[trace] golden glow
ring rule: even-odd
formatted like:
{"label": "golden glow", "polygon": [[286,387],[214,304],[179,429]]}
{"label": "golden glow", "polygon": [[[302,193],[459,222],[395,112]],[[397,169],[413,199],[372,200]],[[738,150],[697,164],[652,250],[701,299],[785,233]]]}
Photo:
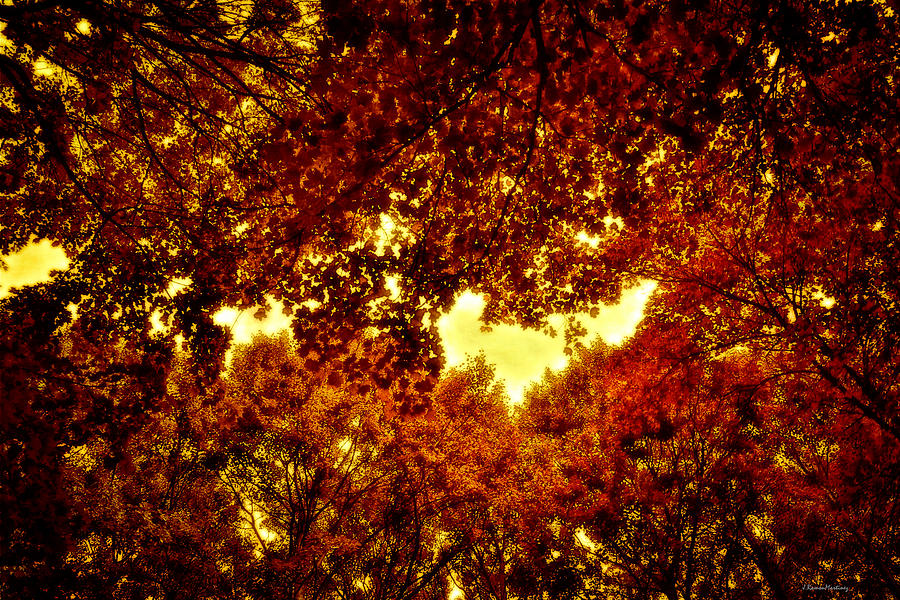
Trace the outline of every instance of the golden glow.
{"label": "golden glow", "polygon": [[222,308],[213,315],[213,322],[230,330],[232,335],[232,341],[237,344],[249,343],[254,335],[261,334],[272,336],[277,335],[285,331],[290,331],[291,317],[284,314],[284,304],[271,298],[267,297],[268,312],[264,318],[260,319],[255,316],[261,307],[254,307],[242,310],[231,307]]}
{"label": "golden glow", "polygon": [[[561,335],[554,337],[513,325],[498,325],[488,332],[482,331],[481,315],[486,301],[482,296],[467,291],[459,296],[454,306],[437,323],[449,368],[464,363],[467,357],[484,352],[488,361],[496,366],[498,378],[504,380],[511,400],[519,404],[528,385],[540,379],[545,369],[560,369],[566,366],[568,359],[564,352],[564,341]],[[644,305],[655,287],[651,281],[624,292],[620,303],[613,306],[600,306],[596,318],[584,312],[577,317],[588,333],[583,342],[588,345],[599,336],[608,344],[620,344],[632,333],[642,317]],[[68,268],[68,261],[62,249],[43,240],[29,245],[16,253],[2,258],[7,268],[0,271],[0,298],[9,295],[12,288],[48,281],[53,271]],[[259,307],[242,310],[231,307],[222,308],[213,315],[214,322],[229,329],[235,344],[247,344],[256,334],[276,335],[291,330],[291,317],[284,314],[284,304],[267,297],[269,310],[264,318],[256,318]],[[192,284],[188,277],[171,280],[167,290],[168,295],[173,296]],[[169,327],[157,311],[151,317],[151,327],[159,332]],[[396,277],[390,277],[386,284],[393,298],[401,291]],[[554,315],[550,317],[550,324],[561,333],[564,326],[563,315]],[[833,298],[818,298],[827,309],[833,304]],[[594,240],[584,239],[583,244]]]}
{"label": "golden glow", "polygon": [[58,68],[50,62],[43,58],[39,58],[33,62],[33,67],[36,76],[50,78],[57,74]]}
{"label": "golden glow", "polygon": [[389,275],[385,277],[385,289],[387,289],[390,295],[391,300],[395,301],[400,299],[402,291],[399,284],[399,280],[398,276],[394,275]]}
{"label": "golden glow", "polygon": [[[605,236],[595,235],[591,235],[586,231],[580,231],[575,237],[576,241],[582,244],[589,246],[594,249],[598,248],[604,237],[611,235],[610,233],[605,234]],[[605,227],[613,233],[624,228],[624,221],[619,217],[614,217],[607,215],[603,220]],[[610,228],[615,224],[615,229]]]}
{"label": "golden glow", "polygon": [[[459,296],[453,308],[437,322],[449,368],[464,363],[467,357],[483,352],[488,362],[495,365],[497,377],[505,382],[512,403],[521,403],[526,387],[540,379],[547,368],[557,370],[565,367],[569,360],[565,353],[565,342],[562,334],[553,337],[537,331],[511,325],[496,325],[488,332],[482,331],[481,317],[486,301],[481,295],[465,292]],[[596,317],[591,317],[587,312],[577,315],[578,320],[588,331],[582,343],[589,346],[598,336],[609,344],[620,344],[634,332],[643,315],[644,306],[656,286],[655,282],[646,282],[623,292],[620,303],[612,306],[600,305]],[[552,315],[549,320],[554,328],[561,332],[565,320],[562,315]]]}
{"label": "golden glow", "polygon": [[14,45],[12,41],[3,34],[3,32],[6,26],[6,23],[0,23],[0,52],[6,53],[10,51],[14,50]]}
{"label": "golden glow", "polygon": [[597,546],[595,542],[588,536],[584,528],[582,526],[576,530],[575,535],[576,540],[589,552],[593,553],[597,550]]}
{"label": "golden glow", "polygon": [[85,19],[80,19],[76,25],[76,30],[81,34],[86,36],[90,34],[92,30],[92,26],[91,26],[90,22]]}
{"label": "golden glow", "polygon": [[827,310],[831,309],[835,306],[836,302],[835,298],[827,295],[821,288],[815,288],[811,294],[811,298],[816,301],[818,301],[821,306]]}
{"label": "golden glow", "polygon": [[175,278],[171,280],[167,288],[167,293],[170,297],[176,295],[188,287],[192,284],[192,280],[188,277],[189,278]]}
{"label": "golden glow", "polygon": [[18,252],[0,258],[0,262],[5,263],[5,268],[0,268],[0,298],[9,295],[12,288],[36,284],[50,280],[54,270],[67,270],[69,262],[63,250],[55,246],[48,240],[42,240],[36,243],[32,242]]}
{"label": "golden glow", "polygon": [[[486,300],[480,295],[468,291],[460,294],[452,308],[438,320],[438,328],[444,350],[448,368],[463,364],[468,357],[483,352],[489,363],[495,365],[498,379],[503,380],[512,403],[520,403],[528,386],[540,379],[546,369],[559,370],[568,364],[563,335],[552,336],[513,325],[497,325],[487,332],[481,330],[483,324],[480,320]],[[620,344],[634,332],[643,315],[644,306],[657,285],[649,281],[624,291],[620,303],[610,306],[600,305],[595,318],[586,313],[577,314],[577,319],[587,332],[582,342],[588,346],[599,337],[609,344]],[[214,322],[230,330],[234,344],[247,344],[256,334],[275,335],[290,331],[291,318],[283,313],[283,303],[268,298],[269,311],[264,319],[254,317],[259,307],[241,310],[231,307],[222,308],[213,315]],[[560,333],[566,324],[564,315],[552,315],[549,320],[551,325]]]}
{"label": "golden glow", "polygon": [[465,597],[465,593],[456,583],[451,577],[449,583],[449,591],[447,596],[448,600],[463,600]]}
{"label": "golden glow", "polygon": [[373,231],[376,255],[383,256],[388,248],[389,248],[395,257],[399,257],[401,246],[400,241],[413,242],[415,237],[409,229],[390,215],[382,212],[379,216],[379,227]]}
{"label": "golden glow", "polygon": [[159,310],[155,310],[150,316],[150,321],[151,327],[153,331],[167,331],[170,326],[162,321],[162,315]]}

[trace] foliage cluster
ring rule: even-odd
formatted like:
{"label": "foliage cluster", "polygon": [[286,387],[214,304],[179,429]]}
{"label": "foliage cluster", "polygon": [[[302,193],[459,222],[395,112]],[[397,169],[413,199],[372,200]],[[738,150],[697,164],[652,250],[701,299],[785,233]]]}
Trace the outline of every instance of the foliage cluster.
{"label": "foliage cluster", "polygon": [[[900,21],[894,1],[702,0],[376,0],[314,3],[307,0],[32,0],[0,4],[0,254],[45,237],[64,247],[72,266],[53,280],[0,300],[0,594],[12,597],[441,597],[450,575],[470,597],[795,598],[832,585],[851,597],[900,596],[897,529],[900,426],[900,266],[898,177]],[[566,373],[548,376],[518,415],[509,416],[484,364],[442,378],[436,319],[464,288],[487,294],[486,319],[546,328],[549,314],[587,310],[643,277],[659,283],[640,333],[622,349],[584,352]],[[211,320],[218,307],[261,305],[267,295],[286,302],[296,343],[263,341],[239,353],[228,378],[222,378],[229,334]]]}

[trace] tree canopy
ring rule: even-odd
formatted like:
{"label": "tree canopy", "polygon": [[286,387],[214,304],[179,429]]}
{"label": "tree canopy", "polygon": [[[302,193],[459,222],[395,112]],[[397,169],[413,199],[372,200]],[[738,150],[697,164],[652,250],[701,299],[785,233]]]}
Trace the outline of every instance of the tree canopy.
{"label": "tree canopy", "polygon": [[[849,597],[899,597],[900,307],[898,228],[900,19],[895,1],[494,0],[434,1],[178,0],[15,0],[0,6],[0,255],[46,238],[64,249],[71,264],[55,278],[0,299],[0,592],[4,597],[443,598],[458,588],[469,598],[795,598],[839,591]],[[548,374],[517,410],[508,409],[485,361],[445,373],[436,322],[464,289],[486,294],[485,320],[549,330],[549,314],[575,314],[617,299],[623,288],[645,279],[658,283],[639,332],[620,348],[581,348],[574,318],[564,332],[574,360],[565,372]],[[292,337],[240,347],[226,369],[229,334],[211,318],[218,308],[264,306],[266,297],[281,300],[292,318]]]}

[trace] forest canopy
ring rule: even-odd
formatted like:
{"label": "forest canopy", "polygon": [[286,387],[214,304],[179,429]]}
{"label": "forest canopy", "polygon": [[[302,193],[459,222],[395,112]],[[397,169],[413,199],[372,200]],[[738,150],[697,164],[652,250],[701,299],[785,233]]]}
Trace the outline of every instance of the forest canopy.
{"label": "forest canopy", "polygon": [[[900,598],[900,353],[898,88],[900,41],[896,0],[761,1],[757,0],[421,0],[150,0],[14,0],[0,5],[0,256],[46,239],[64,250],[69,266],[49,282],[26,286],[0,300],[0,593],[10,598],[482,598]],[[512,411],[484,359],[446,371],[436,321],[465,289],[486,297],[485,321],[548,330],[550,315],[589,311],[643,280],[657,285],[638,333],[620,347],[581,347],[574,318],[563,332],[574,361],[546,378]],[[264,306],[266,297],[281,301],[292,318],[291,335],[238,347],[228,369],[229,332],[212,319],[219,308]]]}

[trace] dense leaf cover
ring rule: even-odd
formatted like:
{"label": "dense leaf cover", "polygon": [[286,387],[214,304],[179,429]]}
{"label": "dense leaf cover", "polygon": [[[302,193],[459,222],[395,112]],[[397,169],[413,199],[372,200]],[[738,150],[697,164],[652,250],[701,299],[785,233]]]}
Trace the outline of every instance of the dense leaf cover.
{"label": "dense leaf cover", "polygon": [[[0,255],[46,237],[66,250],[70,268],[0,301],[0,595],[13,598],[445,598],[458,587],[470,598],[702,598],[900,597],[900,291],[899,23],[895,0],[814,1],[556,0],[449,1],[163,0],[17,1],[0,4]],[[465,288],[487,294],[486,320],[548,328],[548,315],[588,310],[643,278],[658,282],[639,333],[621,348],[579,348],[574,320],[566,332],[574,363],[545,380],[512,412],[483,360],[444,374],[436,319]],[[225,369],[230,334],[211,319],[217,308],[262,306],[267,296],[284,302],[293,319],[292,339],[262,339],[237,351]]]}

